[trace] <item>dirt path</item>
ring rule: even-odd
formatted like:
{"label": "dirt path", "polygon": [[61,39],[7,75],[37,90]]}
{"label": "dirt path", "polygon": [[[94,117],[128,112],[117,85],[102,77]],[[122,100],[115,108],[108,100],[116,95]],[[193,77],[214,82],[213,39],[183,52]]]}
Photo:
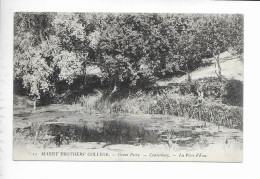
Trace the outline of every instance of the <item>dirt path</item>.
{"label": "dirt path", "polygon": [[[244,75],[243,67],[243,62],[237,58],[233,58],[225,53],[225,54],[220,57],[221,59],[221,63],[220,63],[222,70],[222,75],[225,77],[230,79],[233,78],[237,80],[243,81],[243,73]],[[211,77],[216,77],[215,68],[215,64],[212,64],[212,65],[205,67],[199,69],[192,72],[191,75],[192,80],[195,80],[200,78]],[[169,80],[163,81],[159,81],[156,83],[160,86],[166,86],[171,83],[178,83],[183,82],[186,80],[187,76],[185,75],[179,78],[177,78],[175,77]]]}

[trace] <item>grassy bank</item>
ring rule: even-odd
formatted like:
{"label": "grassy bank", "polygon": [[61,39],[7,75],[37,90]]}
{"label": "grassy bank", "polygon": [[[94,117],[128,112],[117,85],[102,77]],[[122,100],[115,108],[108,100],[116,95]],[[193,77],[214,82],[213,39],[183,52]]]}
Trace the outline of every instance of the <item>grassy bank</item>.
{"label": "grassy bank", "polygon": [[225,126],[230,128],[234,128],[243,130],[243,107],[225,105],[218,100],[210,98],[200,99],[194,95],[186,95],[184,96],[176,93],[172,90],[168,90],[162,89],[162,90],[150,92],[140,91],[127,97],[120,100],[115,101],[111,102],[108,98],[103,98],[99,95],[86,98],[88,99],[83,100],[82,104],[90,114],[96,111],[114,114],[120,113],[129,114],[164,114],[190,118],[213,123],[219,126]]}
{"label": "grassy bank", "polygon": [[[211,82],[207,82],[208,88],[205,92],[206,97],[202,99],[192,92],[183,94],[176,86],[159,88],[154,88],[150,90],[139,90],[125,94],[125,92],[117,92],[116,96],[105,95],[105,92],[96,90],[95,93],[79,97],[77,97],[77,100],[73,99],[68,99],[65,101],[76,101],[76,103],[80,103],[82,107],[84,107],[85,112],[91,115],[96,112],[106,114],[108,113],[117,115],[118,114],[159,114],[172,115],[181,117],[190,118],[213,123],[219,126],[224,126],[243,130],[243,107],[224,104],[219,94],[221,90],[220,89],[219,84]],[[25,106],[28,108],[31,104],[29,99],[15,96],[14,99],[14,108]]]}

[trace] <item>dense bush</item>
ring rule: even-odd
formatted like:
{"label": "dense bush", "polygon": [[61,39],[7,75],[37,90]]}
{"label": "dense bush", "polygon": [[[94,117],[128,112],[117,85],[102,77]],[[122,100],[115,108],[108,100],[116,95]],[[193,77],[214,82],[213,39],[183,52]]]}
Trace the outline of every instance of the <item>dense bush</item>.
{"label": "dense bush", "polygon": [[236,106],[243,106],[243,82],[240,82],[242,81],[231,79],[233,80],[228,80],[224,87],[224,91],[222,95],[222,102],[225,104]]}
{"label": "dense bush", "polygon": [[205,85],[204,92],[204,97],[208,98],[221,99],[222,103],[233,106],[242,106],[243,104],[243,82],[238,80],[231,79],[227,79],[223,78],[221,82],[216,78],[203,78],[205,79],[201,79],[191,82],[184,82],[179,84],[179,88],[178,90],[181,95],[185,95],[190,94],[197,96],[198,94],[197,92],[199,87],[204,84]]}
{"label": "dense bush", "polygon": [[179,86],[179,93],[182,95],[192,94],[197,95],[197,83],[193,82],[183,82],[185,83],[180,83]]}
{"label": "dense bush", "polygon": [[217,99],[215,98],[221,98],[221,96],[223,92],[223,88],[227,80],[228,79],[223,78],[220,82],[218,78],[210,77],[209,78],[205,78],[195,81],[196,85],[196,91],[198,87],[203,84],[205,85],[204,92],[204,96]]}

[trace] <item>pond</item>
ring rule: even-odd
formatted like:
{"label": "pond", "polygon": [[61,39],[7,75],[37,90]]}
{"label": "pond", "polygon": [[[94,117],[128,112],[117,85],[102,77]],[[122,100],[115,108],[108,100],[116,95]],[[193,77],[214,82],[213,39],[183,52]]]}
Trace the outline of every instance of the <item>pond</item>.
{"label": "pond", "polygon": [[[77,113],[73,113],[64,111],[58,113],[54,111],[48,111],[48,113],[39,113],[28,115],[25,120],[25,115],[15,115],[16,121],[27,121],[27,123],[31,125],[23,126],[17,122],[14,131],[14,139],[16,144],[22,138],[24,143],[28,143],[32,142],[40,146],[47,147],[59,147],[70,146],[76,143],[93,143],[102,144],[102,148],[108,148],[115,145],[119,145],[123,144],[131,146],[161,145],[178,150],[187,149],[200,149],[207,148],[211,146],[220,145],[223,147],[230,147],[240,149],[242,148],[243,140],[242,131],[235,129],[231,129],[221,126],[217,126],[211,123],[196,120],[164,115],[117,115],[99,114],[89,115]],[[38,120],[32,120],[36,118]]]}

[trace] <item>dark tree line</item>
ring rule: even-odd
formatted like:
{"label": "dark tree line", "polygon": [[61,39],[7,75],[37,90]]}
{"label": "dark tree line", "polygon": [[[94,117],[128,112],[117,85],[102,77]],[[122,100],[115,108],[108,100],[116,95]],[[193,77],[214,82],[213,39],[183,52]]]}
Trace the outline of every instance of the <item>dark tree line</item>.
{"label": "dark tree line", "polygon": [[90,13],[16,13],[14,19],[14,73],[15,83],[20,83],[25,89],[27,94],[33,97],[35,100],[46,94],[61,93],[68,89],[80,90],[85,91],[91,88],[97,88],[101,86],[115,90],[135,88],[143,88],[152,84],[159,78],[164,78],[191,72],[202,65],[202,58],[214,57],[218,68],[215,73],[221,78],[221,69],[219,65],[219,54],[231,47],[238,53],[242,53],[243,45],[243,15],[193,14],[141,14]]}

